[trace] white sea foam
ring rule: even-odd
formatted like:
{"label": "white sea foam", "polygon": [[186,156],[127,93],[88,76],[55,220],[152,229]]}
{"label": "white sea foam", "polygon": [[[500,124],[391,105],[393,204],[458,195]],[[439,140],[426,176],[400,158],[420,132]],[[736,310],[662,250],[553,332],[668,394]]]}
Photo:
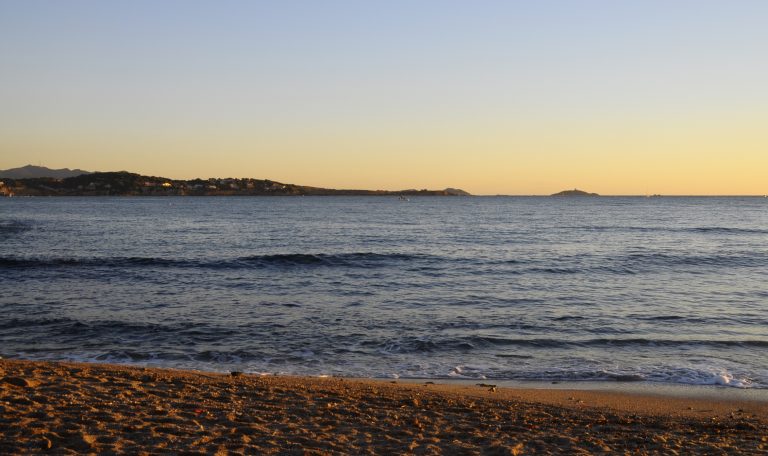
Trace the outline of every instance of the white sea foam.
{"label": "white sea foam", "polygon": [[731,374],[727,372],[722,372],[718,373],[712,374],[712,384],[724,386],[728,386],[740,388],[748,388],[752,387],[753,383],[752,379],[744,378],[736,378]]}
{"label": "white sea foam", "polygon": [[751,378],[744,376],[737,376],[725,369],[721,368],[696,368],[687,367],[654,372],[648,375],[648,381],[658,382],[697,385],[709,385],[739,388],[751,388],[755,386],[754,382]]}

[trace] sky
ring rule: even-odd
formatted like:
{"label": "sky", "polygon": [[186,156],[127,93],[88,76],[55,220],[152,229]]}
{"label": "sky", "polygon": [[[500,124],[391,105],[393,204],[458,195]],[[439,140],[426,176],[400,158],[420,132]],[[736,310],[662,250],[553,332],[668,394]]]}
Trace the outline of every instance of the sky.
{"label": "sky", "polygon": [[312,186],[365,189],[462,188],[474,194],[548,194],[572,187],[603,194],[768,194],[768,1],[710,0],[364,1],[200,1],[0,0],[0,170],[30,164],[102,171],[122,170],[174,178],[213,177],[254,177]]}

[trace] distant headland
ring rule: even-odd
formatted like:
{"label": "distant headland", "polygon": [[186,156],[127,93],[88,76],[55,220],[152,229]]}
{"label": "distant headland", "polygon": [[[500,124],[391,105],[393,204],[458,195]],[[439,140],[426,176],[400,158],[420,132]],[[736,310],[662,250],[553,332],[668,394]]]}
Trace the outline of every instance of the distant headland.
{"label": "distant headland", "polygon": [[65,169],[53,170],[43,167],[29,165],[24,167],[0,171],[0,195],[11,196],[368,196],[471,196],[468,192],[453,188],[447,188],[443,190],[411,189],[397,191],[332,189],[281,183],[265,179],[243,178],[218,178],[179,180],[162,177],[142,175],[125,171],[113,172],[91,172]]}
{"label": "distant headland", "polygon": [[576,189],[571,190],[565,190],[551,195],[551,196],[562,197],[595,197],[600,195],[596,193],[591,193]]}

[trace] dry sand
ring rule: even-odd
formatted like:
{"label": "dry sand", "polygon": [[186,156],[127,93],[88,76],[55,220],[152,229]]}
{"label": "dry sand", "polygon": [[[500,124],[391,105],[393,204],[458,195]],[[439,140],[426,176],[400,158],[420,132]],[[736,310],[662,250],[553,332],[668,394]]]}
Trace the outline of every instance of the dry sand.
{"label": "dry sand", "polygon": [[107,365],[0,360],[0,454],[499,454],[768,454],[768,404],[761,402],[726,402],[590,391],[534,390],[380,381],[229,375]]}

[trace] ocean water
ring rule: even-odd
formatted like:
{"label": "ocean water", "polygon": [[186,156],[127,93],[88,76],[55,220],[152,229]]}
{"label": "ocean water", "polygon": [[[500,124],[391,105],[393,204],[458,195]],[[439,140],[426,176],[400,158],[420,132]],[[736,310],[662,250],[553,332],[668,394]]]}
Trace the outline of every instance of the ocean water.
{"label": "ocean water", "polygon": [[673,198],[423,197],[404,202],[388,197],[232,197],[84,198],[0,198],[0,355],[6,358],[97,361],[213,370],[368,377],[631,381],[768,388],[768,198]]}

